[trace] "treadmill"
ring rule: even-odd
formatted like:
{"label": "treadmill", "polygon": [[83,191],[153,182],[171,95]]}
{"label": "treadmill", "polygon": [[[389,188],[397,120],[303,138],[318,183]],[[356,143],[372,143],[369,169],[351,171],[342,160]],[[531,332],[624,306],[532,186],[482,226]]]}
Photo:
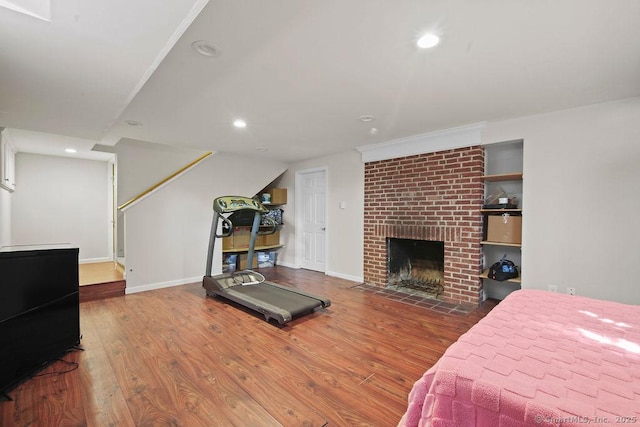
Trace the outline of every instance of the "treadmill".
{"label": "treadmill", "polygon": [[[207,296],[221,297],[263,314],[266,321],[274,318],[281,326],[294,318],[314,312],[318,308],[324,308],[331,305],[331,300],[292,288],[282,286],[266,280],[260,273],[250,270],[243,270],[212,276],[212,269],[213,255],[216,239],[231,236],[234,228],[232,221],[222,214],[232,214],[238,212],[254,212],[247,258],[247,266],[252,266],[254,254],[256,238],[258,234],[271,234],[275,233],[277,225],[273,219],[261,215],[270,212],[258,200],[240,196],[224,196],[216,198],[213,202],[214,213],[209,241],[206,271],[203,281]],[[272,227],[268,230],[261,231],[260,226],[263,221]],[[218,224],[222,220],[222,234],[217,234]]]}

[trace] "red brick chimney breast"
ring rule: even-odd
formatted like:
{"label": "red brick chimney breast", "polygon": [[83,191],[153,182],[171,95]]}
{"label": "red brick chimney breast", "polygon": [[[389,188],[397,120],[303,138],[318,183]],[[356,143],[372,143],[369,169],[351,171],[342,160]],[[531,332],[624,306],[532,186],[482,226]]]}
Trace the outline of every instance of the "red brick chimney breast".
{"label": "red brick chimney breast", "polygon": [[445,245],[445,278],[443,299],[448,302],[477,306],[481,302],[482,282],[479,278],[482,266],[482,253],[480,244],[482,237],[482,216],[480,212],[484,195],[484,150],[482,145],[365,163],[364,236],[364,283],[383,287],[387,285],[387,238],[397,238],[444,241]]}

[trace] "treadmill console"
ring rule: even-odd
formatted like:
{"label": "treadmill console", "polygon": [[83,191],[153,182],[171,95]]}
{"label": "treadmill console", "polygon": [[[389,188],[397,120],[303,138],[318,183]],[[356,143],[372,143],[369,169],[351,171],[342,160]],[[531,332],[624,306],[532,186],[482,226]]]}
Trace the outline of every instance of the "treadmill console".
{"label": "treadmill console", "polygon": [[213,210],[219,213],[230,213],[242,210],[247,210],[256,211],[262,213],[267,213],[268,209],[263,206],[259,201],[251,198],[240,196],[222,196],[213,200]]}

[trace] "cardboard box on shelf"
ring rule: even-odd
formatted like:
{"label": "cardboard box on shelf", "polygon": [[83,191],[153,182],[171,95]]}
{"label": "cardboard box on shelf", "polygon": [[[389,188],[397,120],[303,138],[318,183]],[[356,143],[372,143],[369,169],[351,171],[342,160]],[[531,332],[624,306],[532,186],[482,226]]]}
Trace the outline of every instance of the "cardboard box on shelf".
{"label": "cardboard box on shelf", "polygon": [[251,233],[251,227],[235,227],[232,235],[233,241],[233,249],[248,249],[249,245]]}
{"label": "cardboard box on shelf", "polygon": [[488,216],[487,235],[487,241],[500,243],[521,244],[522,240],[522,216],[516,216],[506,213],[502,215],[492,215]]}
{"label": "cardboard box on shelf", "polygon": [[[235,227],[232,236],[227,237],[223,238],[223,250],[245,250],[249,248],[251,233],[251,227],[246,227]],[[255,245],[256,247],[264,245],[264,235],[257,235]]]}
{"label": "cardboard box on shelf", "polygon": [[[244,270],[248,268],[247,265],[247,254],[245,253],[239,255],[239,270]],[[256,251],[253,258],[252,267],[250,268],[257,268],[258,264],[258,260],[257,253]]]}
{"label": "cardboard box on shelf", "polygon": [[262,236],[264,240],[263,239],[263,244],[264,246],[268,246],[279,245],[280,243],[280,230],[277,230],[275,233],[271,234],[267,234]]}
{"label": "cardboard box on shelf", "polygon": [[271,195],[271,199],[270,203],[273,204],[286,204],[287,202],[287,189],[285,188],[271,188],[267,190],[270,195]]}
{"label": "cardboard box on shelf", "polygon": [[223,237],[222,240],[222,249],[225,250],[230,250],[234,248],[234,245],[233,236],[229,236],[227,237]]}

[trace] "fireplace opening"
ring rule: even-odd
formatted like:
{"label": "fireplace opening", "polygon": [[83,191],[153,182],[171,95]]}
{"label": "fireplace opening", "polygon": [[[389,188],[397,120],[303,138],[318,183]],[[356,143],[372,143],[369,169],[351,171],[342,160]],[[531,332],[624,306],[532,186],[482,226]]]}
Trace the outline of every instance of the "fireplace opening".
{"label": "fireplace opening", "polygon": [[388,287],[404,292],[424,294],[437,298],[444,292],[444,241],[435,241],[387,238],[388,276]]}

